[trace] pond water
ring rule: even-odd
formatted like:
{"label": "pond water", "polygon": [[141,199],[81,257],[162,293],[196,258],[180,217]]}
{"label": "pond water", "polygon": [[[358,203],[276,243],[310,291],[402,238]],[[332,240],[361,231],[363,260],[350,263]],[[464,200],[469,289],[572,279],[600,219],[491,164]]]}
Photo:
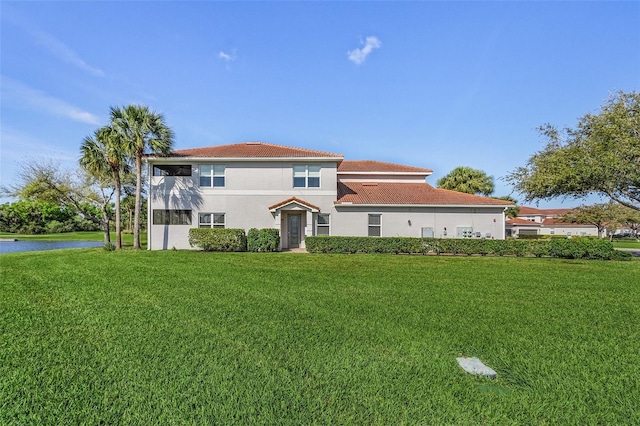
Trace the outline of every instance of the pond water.
{"label": "pond water", "polygon": [[100,247],[104,245],[104,242],[68,241],[26,241],[20,240],[18,241],[0,241],[0,254],[7,253],[49,250],[75,248]]}

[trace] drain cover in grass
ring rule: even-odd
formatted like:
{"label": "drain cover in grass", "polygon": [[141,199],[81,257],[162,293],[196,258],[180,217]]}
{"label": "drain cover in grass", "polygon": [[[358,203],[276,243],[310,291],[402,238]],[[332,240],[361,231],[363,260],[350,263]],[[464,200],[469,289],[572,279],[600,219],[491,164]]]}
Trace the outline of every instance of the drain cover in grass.
{"label": "drain cover in grass", "polygon": [[460,366],[467,372],[471,374],[482,375],[487,376],[491,378],[495,378],[497,374],[494,370],[487,366],[483,364],[481,360],[477,358],[473,357],[474,358],[456,358]]}

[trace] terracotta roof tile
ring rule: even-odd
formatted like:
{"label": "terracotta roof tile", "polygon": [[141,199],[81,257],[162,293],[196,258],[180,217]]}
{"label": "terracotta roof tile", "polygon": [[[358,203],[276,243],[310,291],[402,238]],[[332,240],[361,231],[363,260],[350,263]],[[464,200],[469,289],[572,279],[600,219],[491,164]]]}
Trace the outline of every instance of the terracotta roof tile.
{"label": "terracotta roof tile", "polygon": [[367,204],[382,205],[387,204],[440,205],[491,205],[508,207],[514,203],[498,199],[462,193],[433,187],[426,183],[405,183],[383,182],[374,183],[360,182],[339,182],[338,187],[338,199],[335,204],[351,203],[356,204]]}
{"label": "terracotta roof tile", "polygon": [[546,226],[570,227],[584,227],[586,226],[595,227],[595,225],[586,223],[579,223],[563,222],[558,220],[554,218],[548,218],[543,220],[543,225]]}
{"label": "terracotta roof tile", "polygon": [[406,172],[430,174],[434,171],[428,169],[415,167],[371,160],[345,160],[338,166],[338,172],[394,172],[398,173]]}
{"label": "terracotta roof tile", "polygon": [[517,225],[532,226],[536,226],[540,227],[541,223],[519,218],[515,218],[511,219],[507,219],[506,222],[508,224]]}
{"label": "terracotta roof tile", "polygon": [[303,158],[324,157],[322,158],[330,157],[338,159],[342,159],[343,155],[306,149],[283,146],[261,142],[246,142],[242,143],[189,149],[178,150],[171,152],[168,157],[219,158],[282,158],[299,157]]}
{"label": "terracotta roof tile", "polygon": [[525,206],[520,206],[519,216],[530,215],[556,216],[563,215],[572,210],[570,209],[541,209]]}

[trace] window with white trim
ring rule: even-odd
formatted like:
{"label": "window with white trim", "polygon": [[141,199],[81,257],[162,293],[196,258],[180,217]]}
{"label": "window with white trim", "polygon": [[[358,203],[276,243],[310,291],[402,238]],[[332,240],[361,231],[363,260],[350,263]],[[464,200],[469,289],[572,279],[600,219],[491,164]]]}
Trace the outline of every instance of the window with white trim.
{"label": "window with white trim", "polygon": [[198,224],[199,228],[225,228],[225,213],[199,213]]}
{"label": "window with white trim", "polygon": [[153,212],[153,225],[191,225],[191,219],[192,211],[188,210],[154,209]]}
{"label": "window with white trim", "polygon": [[320,165],[293,165],[293,188],[320,188]]}
{"label": "window with white trim", "polygon": [[226,169],[224,165],[199,165],[199,172],[200,178],[199,183],[201,187],[225,187],[225,169]]}
{"label": "window with white trim", "polygon": [[317,215],[316,230],[316,235],[330,235],[330,215],[325,213],[320,213]]}
{"label": "window with white trim", "polygon": [[377,236],[377,237],[381,236],[381,214],[369,214],[368,217],[368,236]]}

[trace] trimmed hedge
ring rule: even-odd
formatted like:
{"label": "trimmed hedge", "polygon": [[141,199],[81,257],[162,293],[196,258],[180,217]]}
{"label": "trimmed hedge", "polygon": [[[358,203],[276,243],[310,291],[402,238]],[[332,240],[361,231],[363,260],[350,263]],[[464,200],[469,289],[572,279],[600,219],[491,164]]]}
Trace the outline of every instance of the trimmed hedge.
{"label": "trimmed hedge", "polygon": [[247,234],[247,250],[251,252],[274,252],[278,251],[280,240],[279,230],[272,228],[267,228],[261,229],[251,228]]}
{"label": "trimmed hedge", "polygon": [[584,259],[623,260],[631,258],[631,254],[615,250],[610,242],[606,240],[588,238],[529,240],[447,239],[398,237],[361,237],[311,236],[306,238],[306,248],[309,253],[377,253],[408,254],[446,254],[487,255],[529,257],[552,257],[574,259]]}
{"label": "trimmed hedge", "polygon": [[193,228],[189,230],[189,244],[193,247],[197,247],[205,251],[236,252],[242,252],[247,251],[247,238],[244,229],[228,228]]}

